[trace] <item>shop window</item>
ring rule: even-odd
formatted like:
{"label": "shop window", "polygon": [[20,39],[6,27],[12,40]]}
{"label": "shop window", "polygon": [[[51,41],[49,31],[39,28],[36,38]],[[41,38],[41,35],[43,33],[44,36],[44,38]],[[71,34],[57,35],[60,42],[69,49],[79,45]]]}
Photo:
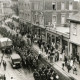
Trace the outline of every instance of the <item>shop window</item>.
{"label": "shop window", "polygon": [[52,3],[52,6],[53,10],[56,10],[56,3]]}

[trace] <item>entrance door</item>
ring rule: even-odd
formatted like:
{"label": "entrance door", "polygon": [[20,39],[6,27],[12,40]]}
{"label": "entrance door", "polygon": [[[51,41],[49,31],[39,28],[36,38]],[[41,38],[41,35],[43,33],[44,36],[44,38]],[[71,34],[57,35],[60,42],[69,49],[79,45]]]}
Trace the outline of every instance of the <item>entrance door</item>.
{"label": "entrance door", "polygon": [[73,44],[72,45],[72,53],[73,57],[76,57],[77,53],[77,45]]}

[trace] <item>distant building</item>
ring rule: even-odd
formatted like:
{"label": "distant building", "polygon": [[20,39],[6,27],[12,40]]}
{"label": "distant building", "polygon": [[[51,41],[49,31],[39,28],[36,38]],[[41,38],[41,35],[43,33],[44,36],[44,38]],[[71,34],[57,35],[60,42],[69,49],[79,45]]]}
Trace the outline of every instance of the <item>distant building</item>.
{"label": "distant building", "polygon": [[2,20],[5,16],[9,16],[13,14],[13,12],[11,8],[11,0],[0,0],[0,19]]}

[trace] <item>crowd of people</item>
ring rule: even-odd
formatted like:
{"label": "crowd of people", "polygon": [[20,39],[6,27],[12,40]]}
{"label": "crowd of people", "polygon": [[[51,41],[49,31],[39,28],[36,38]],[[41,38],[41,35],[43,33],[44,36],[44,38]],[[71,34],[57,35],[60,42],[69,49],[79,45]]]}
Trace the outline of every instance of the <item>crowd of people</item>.
{"label": "crowd of people", "polygon": [[60,80],[59,75],[54,71],[56,70],[52,70],[54,69],[49,65],[45,66],[46,65],[42,65],[42,67],[37,70],[35,68],[33,75],[35,80]]}
{"label": "crowd of people", "polygon": [[[56,78],[60,78],[59,77],[55,71],[53,70],[51,73],[51,67],[46,66],[44,70],[43,67],[40,69],[39,68],[39,61],[38,61],[40,58],[39,54],[38,56],[33,55],[33,53],[29,51],[31,49],[28,50],[27,47],[24,46],[26,46],[23,40],[22,39],[17,36],[19,35],[13,35],[9,33],[11,32],[7,32],[5,28],[1,28],[0,31],[1,34],[5,36],[7,36],[13,40],[13,44],[17,52],[21,55],[22,59],[22,61],[23,65],[27,65],[25,66],[29,65],[27,66],[33,70],[36,70],[34,72],[34,76],[35,80],[45,80],[43,79],[48,80],[59,80]],[[39,47],[42,51],[42,52],[45,51],[48,56],[48,58],[50,61],[51,62],[56,61],[54,62],[61,60],[63,60],[62,67],[63,71],[64,70],[64,66],[66,66],[69,73],[71,69],[73,69],[73,73],[77,74],[77,69],[75,64],[74,66],[74,62],[75,60],[71,58],[71,59],[68,60],[67,56],[66,56],[64,51],[60,51],[58,48],[59,43],[58,42],[56,46],[55,43],[49,44],[46,43],[42,41],[42,38],[41,38],[39,39],[38,39],[37,43]],[[32,35],[31,37],[31,34],[30,34],[27,36],[30,41],[31,39],[31,43],[32,43],[36,42],[34,40],[35,36]],[[49,69],[47,70],[50,75],[49,75],[45,73],[46,69]],[[39,72],[39,70],[42,70],[42,73]],[[5,34],[4,32],[5,30]],[[26,49],[27,51],[25,51]],[[55,77],[54,75],[55,73]],[[43,76],[44,74],[44,78]],[[61,56],[62,55],[64,56]],[[63,58],[65,59],[62,59]]]}

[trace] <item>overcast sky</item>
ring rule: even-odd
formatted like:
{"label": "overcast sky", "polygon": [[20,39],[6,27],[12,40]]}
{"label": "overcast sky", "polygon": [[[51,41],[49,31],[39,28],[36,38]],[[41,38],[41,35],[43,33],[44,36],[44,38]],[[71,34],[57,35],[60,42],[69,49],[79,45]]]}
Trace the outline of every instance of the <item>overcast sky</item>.
{"label": "overcast sky", "polygon": [[78,0],[73,0],[76,1],[80,1]]}

